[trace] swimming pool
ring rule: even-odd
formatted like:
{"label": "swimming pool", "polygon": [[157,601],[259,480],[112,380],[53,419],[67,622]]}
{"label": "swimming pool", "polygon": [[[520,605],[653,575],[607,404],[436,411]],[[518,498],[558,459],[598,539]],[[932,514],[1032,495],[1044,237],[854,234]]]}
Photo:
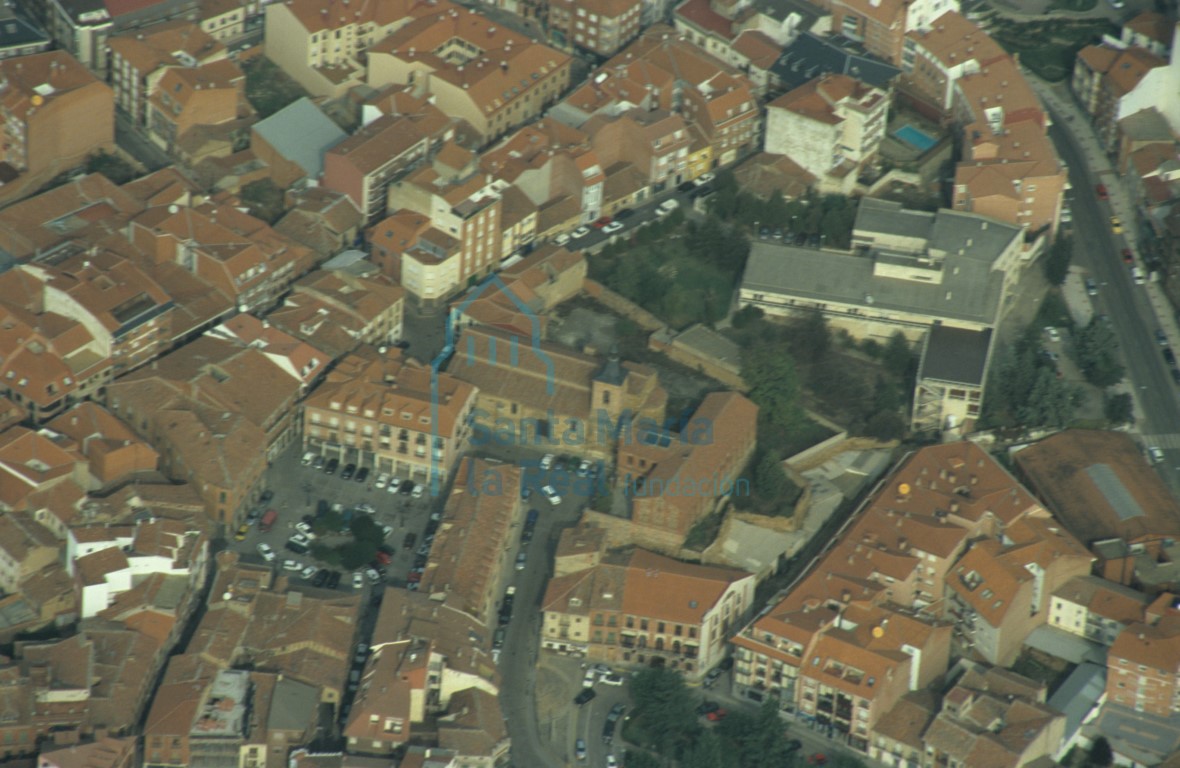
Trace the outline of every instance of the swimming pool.
{"label": "swimming pool", "polygon": [[911,125],[907,124],[901,128],[896,130],[893,135],[898,139],[911,146],[919,151],[924,152],[930,149],[938,143],[938,139],[927,134]]}

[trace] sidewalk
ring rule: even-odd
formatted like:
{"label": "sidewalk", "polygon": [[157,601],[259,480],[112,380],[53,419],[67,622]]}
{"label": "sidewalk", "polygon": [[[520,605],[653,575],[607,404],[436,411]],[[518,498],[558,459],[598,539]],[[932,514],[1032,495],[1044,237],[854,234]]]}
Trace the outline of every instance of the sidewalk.
{"label": "sidewalk", "polygon": [[[1048,84],[1024,69],[1026,80],[1043,101],[1054,120],[1073,136],[1082,149],[1090,182],[1104,184],[1108,192],[1111,211],[1123,221],[1125,241],[1139,259],[1137,210],[1120,175],[1112,165],[1111,160],[1101,147],[1091,125],[1089,118],[1076,103],[1066,84]],[[1144,287],[1157,327],[1163,330],[1171,346],[1176,347],[1180,336],[1180,325],[1162,287],[1157,282],[1148,282]],[[1142,423],[1143,411],[1138,402],[1138,389],[1127,387],[1135,397],[1135,414],[1138,422]],[[1079,190],[1079,194],[1090,194],[1091,190]]]}

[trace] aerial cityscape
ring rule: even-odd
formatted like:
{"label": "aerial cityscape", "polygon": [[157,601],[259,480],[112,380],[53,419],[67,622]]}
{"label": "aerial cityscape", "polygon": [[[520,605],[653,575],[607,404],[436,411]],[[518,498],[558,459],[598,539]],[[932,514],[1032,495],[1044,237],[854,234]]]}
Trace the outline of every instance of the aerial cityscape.
{"label": "aerial cityscape", "polygon": [[38,768],[1180,768],[1180,332],[1180,6],[1156,0],[5,0],[0,22],[0,766]]}

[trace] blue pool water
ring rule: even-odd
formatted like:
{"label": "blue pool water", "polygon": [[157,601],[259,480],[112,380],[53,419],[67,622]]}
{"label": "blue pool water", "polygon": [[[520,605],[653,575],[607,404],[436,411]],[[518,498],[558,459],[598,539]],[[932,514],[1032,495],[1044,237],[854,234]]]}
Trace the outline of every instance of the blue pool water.
{"label": "blue pool water", "polygon": [[930,136],[922,131],[908,124],[893,132],[895,137],[918,150],[924,152],[930,149],[937,143],[938,139]]}

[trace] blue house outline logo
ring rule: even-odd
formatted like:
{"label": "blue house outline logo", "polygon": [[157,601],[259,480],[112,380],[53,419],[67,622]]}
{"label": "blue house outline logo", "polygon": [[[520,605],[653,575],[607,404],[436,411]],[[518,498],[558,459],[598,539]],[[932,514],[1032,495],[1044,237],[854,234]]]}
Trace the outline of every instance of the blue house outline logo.
{"label": "blue house outline logo", "polygon": [[[555,391],[555,370],[553,360],[540,346],[541,338],[540,320],[536,313],[499,278],[498,274],[492,274],[480,284],[456,307],[447,311],[445,330],[445,343],[442,350],[431,362],[430,384],[431,418],[431,443],[429,447],[431,459],[430,493],[434,497],[440,495],[442,482],[439,464],[440,459],[435,449],[435,442],[442,437],[438,434],[439,378],[441,369],[454,354],[457,334],[456,323],[470,304],[484,295],[488,288],[494,286],[504,293],[530,322],[530,344],[532,351],[546,366],[546,394],[551,397]],[[513,334],[509,347],[510,364],[515,366],[519,363],[519,337]],[[467,365],[474,363],[474,350],[470,340],[467,351]],[[489,359],[496,360],[497,351],[493,338],[489,348]]]}

